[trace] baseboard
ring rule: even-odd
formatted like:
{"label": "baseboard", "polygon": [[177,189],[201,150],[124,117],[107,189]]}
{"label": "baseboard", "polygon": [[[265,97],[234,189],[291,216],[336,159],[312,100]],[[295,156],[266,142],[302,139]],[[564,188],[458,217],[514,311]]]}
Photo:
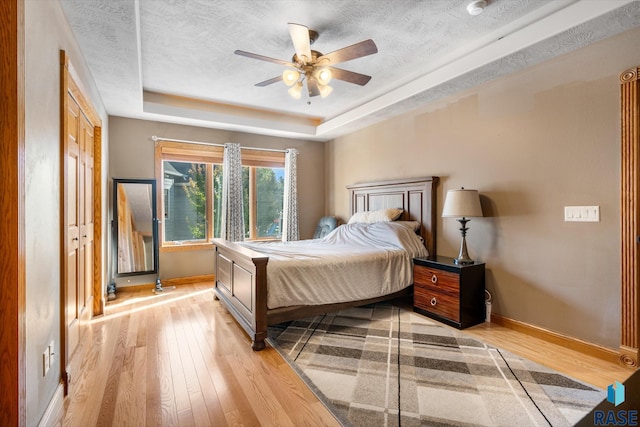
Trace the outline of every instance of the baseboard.
{"label": "baseboard", "polygon": [[620,363],[620,357],[619,352],[613,349],[595,344],[532,325],[496,314],[491,314],[491,322],[526,334],[579,352],[584,354],[614,363]]}
{"label": "baseboard", "polygon": [[52,427],[60,424],[63,412],[64,393],[64,389],[63,384],[59,384],[51,400],[48,405],[42,418],[37,427]]}
{"label": "baseboard", "polygon": [[[161,279],[162,287],[173,286],[187,285],[191,284],[207,282],[215,282],[215,275],[211,274],[207,275],[192,276],[177,278]],[[118,286],[116,291],[129,291],[133,292],[149,290],[153,290],[157,284],[153,283],[140,284],[128,286]]]}
{"label": "baseboard", "polygon": [[210,282],[215,282],[215,274],[209,274],[207,275],[203,275],[186,277],[178,278],[162,279],[162,286],[175,286],[193,284],[197,283]]}

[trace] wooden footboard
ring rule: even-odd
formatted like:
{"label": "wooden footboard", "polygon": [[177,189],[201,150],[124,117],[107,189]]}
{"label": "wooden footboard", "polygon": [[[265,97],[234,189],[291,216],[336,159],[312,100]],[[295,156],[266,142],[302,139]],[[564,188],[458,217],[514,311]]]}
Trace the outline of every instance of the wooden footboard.
{"label": "wooden footboard", "polygon": [[237,244],[221,239],[214,239],[213,242],[216,248],[215,257],[215,295],[225,306],[252,339],[252,348],[257,351],[264,348],[267,335],[267,267],[268,257]]}
{"label": "wooden footboard", "polygon": [[296,320],[329,312],[378,302],[413,295],[413,286],[409,287],[392,294],[363,300],[308,306],[299,306],[285,307],[269,310],[267,306],[267,269],[268,257],[235,243],[220,239],[213,239],[216,249],[216,277],[214,290],[216,298],[220,300],[252,340],[252,349],[256,351],[264,349],[268,326],[292,320]]}
{"label": "wooden footboard", "polygon": [[268,326],[287,321],[299,319],[324,313],[401,297],[413,295],[412,286],[392,294],[364,300],[308,306],[302,306],[284,307],[271,310],[267,309],[267,269],[268,257],[235,243],[220,239],[213,239],[216,249],[216,277],[214,290],[216,298],[220,300],[252,340],[252,349],[256,351],[264,349]]}

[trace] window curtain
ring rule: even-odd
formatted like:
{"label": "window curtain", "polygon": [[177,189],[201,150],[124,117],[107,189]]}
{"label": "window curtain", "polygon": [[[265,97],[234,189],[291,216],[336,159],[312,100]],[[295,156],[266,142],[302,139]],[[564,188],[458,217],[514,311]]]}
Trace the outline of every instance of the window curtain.
{"label": "window curtain", "polygon": [[288,149],[285,155],[284,194],[284,204],[282,235],[282,241],[292,241],[299,240],[298,212],[297,193],[297,161],[298,151],[295,149]]}
{"label": "window curtain", "polygon": [[245,236],[244,223],[243,194],[241,148],[240,144],[228,143],[224,145],[223,172],[222,206],[221,227],[221,236],[225,239],[231,241],[243,241]]}

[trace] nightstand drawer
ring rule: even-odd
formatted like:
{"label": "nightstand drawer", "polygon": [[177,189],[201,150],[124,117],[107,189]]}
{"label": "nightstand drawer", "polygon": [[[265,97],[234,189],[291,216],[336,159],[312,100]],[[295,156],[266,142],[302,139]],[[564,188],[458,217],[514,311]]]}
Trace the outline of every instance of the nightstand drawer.
{"label": "nightstand drawer", "polygon": [[414,258],[414,311],[460,329],[468,327],[484,321],[485,312],[484,295],[484,282],[485,266],[481,263],[469,265],[458,265],[453,258],[438,256],[431,258]]}
{"label": "nightstand drawer", "polygon": [[416,286],[430,289],[434,292],[447,293],[454,295],[457,299],[460,292],[460,278],[459,274],[449,272],[427,267],[416,265],[414,268],[414,282]]}
{"label": "nightstand drawer", "polygon": [[446,318],[456,322],[460,322],[460,300],[458,295],[441,292],[431,286],[426,286],[414,285],[414,306],[418,308]]}

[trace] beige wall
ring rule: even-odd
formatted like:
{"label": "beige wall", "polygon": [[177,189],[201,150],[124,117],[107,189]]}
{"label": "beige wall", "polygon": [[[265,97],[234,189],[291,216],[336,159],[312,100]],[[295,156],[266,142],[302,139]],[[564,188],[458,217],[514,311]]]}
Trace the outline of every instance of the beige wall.
{"label": "beige wall", "polygon": [[[277,149],[295,148],[299,150],[297,173],[298,181],[298,199],[300,214],[300,231],[302,239],[312,237],[317,221],[325,212],[324,144],[319,142],[288,139],[158,122],[117,117],[110,117],[110,178],[154,178],[154,143],[151,138],[155,135],[161,137],[223,144],[227,142],[239,143],[243,146]],[[161,279],[213,274],[213,250],[199,250],[197,251],[161,252],[159,264]],[[125,286],[141,283],[148,283],[156,277],[141,276],[117,279],[117,286]]]}
{"label": "beige wall", "polygon": [[[619,73],[640,63],[640,30],[635,30],[466,92],[417,111],[394,118],[333,141],[326,146],[328,194],[327,209],[347,219],[349,208],[345,185],[365,181],[431,175],[441,176],[437,204],[440,212],[446,190],[464,187],[478,189],[482,195],[485,218],[472,218],[467,241],[471,257],[487,264],[487,288],[493,293],[495,313],[613,348],[618,348],[620,333],[620,189]],[[437,218],[438,255],[456,256],[460,240],[457,220]],[[599,205],[602,220],[596,224],[563,222],[564,205]]]}
{"label": "beige wall", "polygon": [[[25,1],[25,183],[26,324],[26,399],[27,425],[33,426],[38,424],[61,379],[60,357],[44,378],[41,374],[42,354],[51,340],[55,343],[54,353],[60,356],[60,278],[61,272],[60,243],[60,200],[61,188],[60,165],[60,49],[65,50],[83,85],[103,121],[103,142],[108,140],[107,128],[108,119],[97,91],[57,1]],[[103,158],[103,170],[106,171],[106,160]],[[105,224],[103,228],[103,235],[107,232]]]}

